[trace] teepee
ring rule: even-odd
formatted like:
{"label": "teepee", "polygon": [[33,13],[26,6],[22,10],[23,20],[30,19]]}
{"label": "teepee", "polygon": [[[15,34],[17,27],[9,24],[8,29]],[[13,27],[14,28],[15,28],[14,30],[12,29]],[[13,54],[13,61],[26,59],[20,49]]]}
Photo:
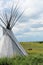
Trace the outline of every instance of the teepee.
{"label": "teepee", "polygon": [[[0,57],[9,57],[21,55],[26,55],[24,56],[28,55],[24,49],[21,45],[17,40],[12,31],[12,29],[17,21],[18,21],[21,16],[22,16],[23,12],[19,15],[18,16],[17,9],[17,4],[13,10],[13,6],[12,8],[10,14],[11,12],[9,19],[6,12],[5,13],[5,18],[4,16],[5,21],[1,18],[0,17],[1,22],[5,25],[3,27],[2,23],[0,26],[2,27],[3,31],[3,35],[1,40],[0,41]],[[9,14],[8,13],[8,15],[9,15]]]}

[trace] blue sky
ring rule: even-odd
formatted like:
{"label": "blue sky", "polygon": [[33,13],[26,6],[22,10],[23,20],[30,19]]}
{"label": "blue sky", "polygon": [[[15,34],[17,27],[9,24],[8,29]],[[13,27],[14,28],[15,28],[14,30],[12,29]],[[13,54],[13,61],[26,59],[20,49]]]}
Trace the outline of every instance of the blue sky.
{"label": "blue sky", "polygon": [[[18,39],[18,41],[43,41],[43,0],[0,0],[0,16],[4,10],[4,9],[6,9],[6,8],[11,8],[12,7],[12,5],[14,3],[14,6],[17,4],[18,1],[19,12],[22,12],[25,9],[25,11],[24,14],[22,16],[19,21],[16,23],[16,25],[14,26],[13,31],[15,36],[16,36],[17,39]],[[0,30],[0,31],[2,31]],[[1,32],[0,33],[1,34]],[[1,37],[1,36],[0,37]]]}

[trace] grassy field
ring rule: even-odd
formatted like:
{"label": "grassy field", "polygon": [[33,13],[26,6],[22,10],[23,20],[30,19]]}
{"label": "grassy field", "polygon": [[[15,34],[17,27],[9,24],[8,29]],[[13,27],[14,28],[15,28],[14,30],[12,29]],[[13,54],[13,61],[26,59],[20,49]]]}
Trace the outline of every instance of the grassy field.
{"label": "grassy field", "polygon": [[43,43],[36,42],[38,43],[34,42],[21,42],[21,44],[27,52],[29,55],[27,56],[20,56],[9,58],[0,58],[0,65],[43,65]]}
{"label": "grassy field", "polygon": [[39,42],[21,42],[22,45],[27,52],[28,53],[33,55],[37,55],[42,54],[43,56],[43,43]]}

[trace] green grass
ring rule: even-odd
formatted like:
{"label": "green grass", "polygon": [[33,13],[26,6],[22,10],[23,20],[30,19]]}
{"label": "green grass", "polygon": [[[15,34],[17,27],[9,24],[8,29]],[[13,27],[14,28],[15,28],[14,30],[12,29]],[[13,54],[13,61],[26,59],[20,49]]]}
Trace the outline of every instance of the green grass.
{"label": "green grass", "polygon": [[21,43],[24,48],[27,52],[27,53],[35,55],[40,54],[42,54],[43,56],[43,43],[35,42],[23,42]]}
{"label": "green grass", "polygon": [[42,55],[40,55],[36,57],[35,57],[31,55],[30,55],[26,57],[24,56],[19,57],[21,56],[17,57],[19,56],[16,57],[10,58],[1,58],[0,61],[0,65],[43,65],[43,59]]}
{"label": "green grass", "polygon": [[[23,42],[21,43],[22,45],[29,55],[27,56],[20,56],[9,58],[0,58],[0,65],[43,65],[43,43],[41,44],[37,42],[38,43],[34,42]],[[31,49],[33,50],[30,50]]]}

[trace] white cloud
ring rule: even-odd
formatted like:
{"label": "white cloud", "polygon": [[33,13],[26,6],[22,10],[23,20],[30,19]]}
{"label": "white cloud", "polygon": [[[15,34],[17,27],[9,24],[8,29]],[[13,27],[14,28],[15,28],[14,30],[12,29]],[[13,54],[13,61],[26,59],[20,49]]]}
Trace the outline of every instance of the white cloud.
{"label": "white cloud", "polygon": [[24,32],[24,37],[25,35],[27,36],[34,35],[32,36],[36,35],[40,35],[40,33],[38,32],[26,32],[25,34]]}
{"label": "white cloud", "polygon": [[26,10],[25,15],[29,15],[30,16],[37,13],[38,12],[39,12],[43,9],[42,5],[43,7],[43,1],[42,0],[38,1],[40,0],[25,0],[24,4],[25,2],[25,9],[27,9],[27,12]]}
{"label": "white cloud", "polygon": [[21,33],[20,32],[25,30],[28,26],[28,23],[23,23],[25,22],[21,23],[18,23],[14,26],[13,31],[15,34],[17,33]]}
{"label": "white cloud", "polygon": [[15,33],[16,33],[20,30],[16,27],[15,27],[11,30]]}
{"label": "white cloud", "polygon": [[0,10],[4,9],[2,8],[3,6],[3,0],[0,0]]}
{"label": "white cloud", "polygon": [[43,32],[43,27],[38,27],[40,28],[31,28],[31,31],[36,32]]}
{"label": "white cloud", "polygon": [[21,22],[23,23],[18,23],[17,27],[20,28],[24,29],[25,28],[27,27],[27,23]]}
{"label": "white cloud", "polygon": [[31,19],[30,17],[29,22],[30,25],[37,24],[43,24],[43,17],[39,17],[38,19]]}

